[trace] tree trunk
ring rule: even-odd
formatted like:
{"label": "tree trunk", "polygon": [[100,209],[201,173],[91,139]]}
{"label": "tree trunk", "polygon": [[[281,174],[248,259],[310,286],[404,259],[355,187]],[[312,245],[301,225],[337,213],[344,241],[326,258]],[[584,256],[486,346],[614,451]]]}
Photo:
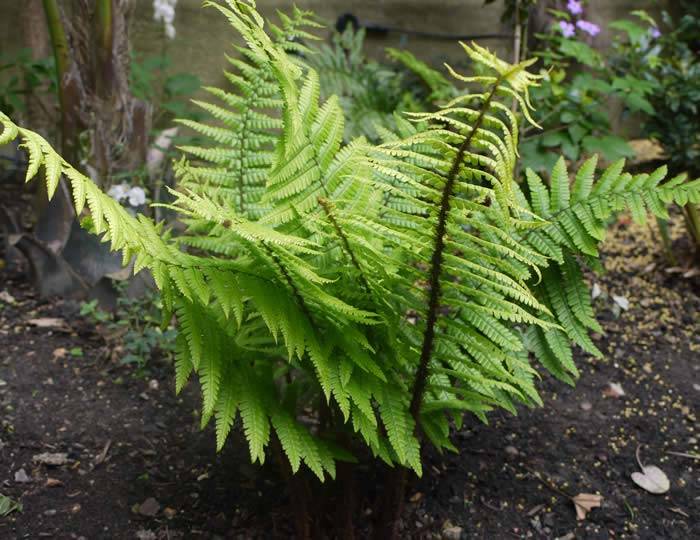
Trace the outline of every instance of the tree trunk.
{"label": "tree trunk", "polygon": [[[46,20],[41,0],[26,0],[21,11],[21,22],[24,39],[24,46],[31,51],[32,60],[39,60],[48,57],[51,53]],[[40,97],[33,93],[25,96],[26,116],[26,121],[29,126],[43,135],[47,135],[51,119],[47,118],[46,112],[39,101]]]}
{"label": "tree trunk", "polygon": [[406,488],[408,477],[408,469],[401,466],[396,466],[395,468],[387,470],[384,479],[384,488],[380,495],[381,499],[379,504],[380,510],[376,520],[373,535],[373,540],[397,540],[399,533],[398,527],[405,505]]}

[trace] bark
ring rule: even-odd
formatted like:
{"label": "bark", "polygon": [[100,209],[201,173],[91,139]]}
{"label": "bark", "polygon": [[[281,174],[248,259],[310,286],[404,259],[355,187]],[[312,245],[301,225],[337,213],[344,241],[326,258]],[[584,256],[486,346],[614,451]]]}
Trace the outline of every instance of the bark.
{"label": "bark", "polygon": [[[26,48],[31,50],[31,56],[33,60],[37,60],[48,57],[51,52],[46,20],[41,0],[27,0],[21,12],[21,21],[24,44]],[[37,93],[31,93],[25,96],[26,124],[44,135],[48,134],[48,129],[51,120],[46,113]]]}

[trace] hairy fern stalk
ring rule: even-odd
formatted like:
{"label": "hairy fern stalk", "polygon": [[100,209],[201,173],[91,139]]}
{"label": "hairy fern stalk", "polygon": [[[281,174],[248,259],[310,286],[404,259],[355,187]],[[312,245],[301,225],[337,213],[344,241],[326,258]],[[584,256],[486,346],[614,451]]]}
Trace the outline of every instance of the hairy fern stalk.
{"label": "hairy fern stalk", "polygon": [[253,461],[264,462],[271,438],[276,436],[294,472],[303,463],[319,477],[334,476],[336,460],[350,460],[363,444],[382,460],[421,472],[420,446],[426,438],[439,449],[457,450],[450,441],[450,427],[470,411],[486,422],[488,411],[500,407],[515,413],[518,404],[539,405],[534,361],[568,384],[578,376],[571,347],[600,355],[588,334],[598,329],[580,265],[596,258],[610,215],[628,207],[639,222],[650,212],[665,218],[668,203],[700,202],[700,181],[665,180],[665,169],[633,177],[617,162],[597,177],[595,157],[584,163],[571,180],[562,158],[547,181],[528,171],[524,183],[515,182],[518,128],[513,102],[530,122],[528,89],[537,83],[526,62],[511,66],[476,44],[462,46],[483,75],[468,78],[450,70],[450,74],[468,89],[434,112],[397,117],[395,130],[381,129],[382,144],[372,144],[362,137],[344,143],[344,112],[334,95],[322,103],[318,73],[308,63],[314,19],[298,9],[267,32],[252,0],[206,2],[222,13],[246,42],[227,74],[232,89],[208,89],[217,102],[195,102],[218,120],[211,124],[183,122],[209,140],[206,145],[182,148],[185,157],[177,165],[179,183],[172,206],[189,229],[177,238],[142,215],[134,217],[56,153],[43,138],[0,114],[2,144],[18,138],[29,155],[28,181],[42,169],[50,197],[63,177],[71,187],[77,212],[91,215],[91,228],[134,265],[134,273],[148,268],[161,292],[168,321],[175,313],[179,328],[175,389],[179,392],[193,373],[199,378],[203,397],[202,425],[215,420],[218,449],[222,447],[239,417]]}

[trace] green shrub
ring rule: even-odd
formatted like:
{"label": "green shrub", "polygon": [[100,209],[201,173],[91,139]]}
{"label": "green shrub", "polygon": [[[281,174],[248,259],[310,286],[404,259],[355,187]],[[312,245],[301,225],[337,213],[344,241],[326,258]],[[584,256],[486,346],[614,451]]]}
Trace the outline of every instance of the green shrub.
{"label": "green shrub", "polygon": [[218,448],[222,447],[239,414],[253,461],[264,462],[271,439],[277,438],[294,472],[303,463],[320,478],[336,475],[336,460],[353,460],[353,450],[365,444],[378,459],[422,473],[420,446],[425,438],[439,449],[457,450],[450,440],[450,426],[469,411],[485,421],[491,409],[542,404],[535,385],[539,377],[528,351],[552,374],[571,384],[578,374],[573,358],[573,344],[599,356],[588,331],[598,330],[579,262],[595,259],[610,215],[628,207],[636,220],[644,220],[647,210],[664,216],[666,203],[678,198],[700,198],[700,182],[664,181],[665,169],[635,177],[623,171],[623,162],[615,163],[596,180],[596,158],[584,162],[571,184],[563,158],[558,161],[547,183],[530,170],[525,193],[515,181],[519,127],[512,109],[515,102],[530,119],[529,90],[538,80],[526,70],[532,61],[510,66],[476,44],[462,46],[484,74],[476,77],[453,76],[473,89],[432,113],[415,113],[397,120],[402,135],[385,133],[386,143],[377,145],[360,138],[343,144],[344,114],[336,96],[320,103],[319,75],[289,50],[308,52],[297,38],[310,39],[308,14],[297,10],[267,33],[252,1],[232,0],[209,4],[223,13],[248,44],[229,76],[235,92],[209,89],[224,105],[199,103],[220,121],[216,126],[186,121],[211,143],[182,149],[196,161],[178,163],[180,185],[172,205],[189,229],[178,237],[143,216],[133,217],[57,154],[40,136],[15,124],[2,114],[2,144],[19,137],[30,156],[28,180],[43,166],[50,196],[63,175],[71,186],[77,212],[90,212],[94,229],[140,271],[148,268],[161,291],[166,321],[177,315],[176,389],[180,391],[192,374],[199,376],[203,398],[202,424],[215,418]]}

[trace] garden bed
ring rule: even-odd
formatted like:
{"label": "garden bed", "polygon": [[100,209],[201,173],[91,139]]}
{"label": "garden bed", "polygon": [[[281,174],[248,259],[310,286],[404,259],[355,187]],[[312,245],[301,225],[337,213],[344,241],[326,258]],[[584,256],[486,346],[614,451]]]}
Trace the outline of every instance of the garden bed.
{"label": "garden bed", "polygon": [[[454,439],[461,455],[431,455],[425,463],[425,476],[413,484],[405,514],[403,538],[499,538],[694,538],[700,536],[700,460],[668,453],[699,453],[700,352],[700,278],[669,273],[648,230],[621,219],[606,245],[603,261],[608,273],[597,278],[602,294],[596,303],[606,333],[595,340],[606,356],[602,361],[579,355],[580,382],[574,390],[544,375],[541,387],[546,407],[522,411],[516,418],[504,412],[491,413],[489,426],[469,419]],[[289,538],[294,530],[287,509],[286,495],[272,468],[259,476],[249,462],[247,446],[233,438],[221,454],[215,455],[213,429],[199,430],[197,385],[191,383],[180,397],[174,397],[171,365],[152,361],[146,379],[134,378],[132,369],[118,364],[91,323],[77,316],[78,306],[69,302],[43,302],[36,298],[22,276],[0,271],[0,286],[16,303],[0,302],[0,493],[22,503],[23,510],[0,519],[0,538]],[[657,465],[670,477],[671,489],[666,495],[652,495],[635,486],[629,475],[639,469],[634,455],[639,445],[642,462]],[[579,522],[569,497],[582,493],[602,494],[604,502]],[[41,453],[65,454],[65,464],[51,467],[36,461]],[[66,321],[63,327],[38,327],[28,321],[51,317]],[[624,310],[614,301],[613,294],[629,301],[629,310]],[[372,509],[363,502],[362,515],[369,521]],[[359,523],[362,538],[368,524]],[[374,486],[364,486],[360,492],[374,491]]]}

